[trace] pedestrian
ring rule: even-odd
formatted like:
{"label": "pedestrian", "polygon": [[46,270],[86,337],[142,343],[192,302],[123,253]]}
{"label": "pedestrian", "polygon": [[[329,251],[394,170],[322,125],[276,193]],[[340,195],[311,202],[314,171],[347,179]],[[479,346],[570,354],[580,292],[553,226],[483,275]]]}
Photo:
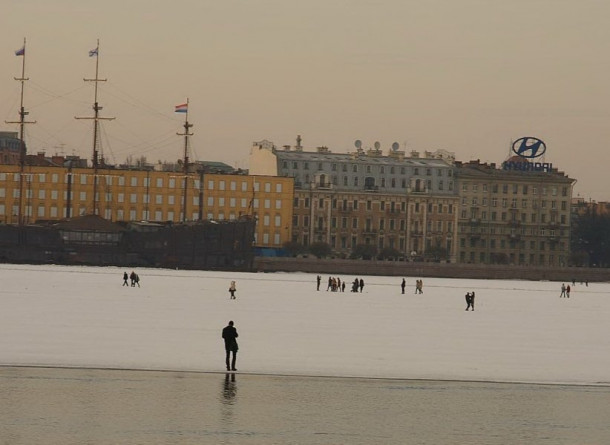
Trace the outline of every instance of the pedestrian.
{"label": "pedestrian", "polygon": [[468,311],[469,309],[472,305],[471,295],[470,292],[467,292],[465,296],[465,300],[467,304],[465,311]]}
{"label": "pedestrian", "polygon": [[129,277],[126,271],[125,271],[123,275],[123,285],[121,286],[129,286],[128,279]]}
{"label": "pedestrian", "polygon": [[328,281],[327,291],[332,288],[332,277],[330,277],[329,276]]}
{"label": "pedestrian", "polygon": [[352,292],[358,292],[359,284],[359,279],[357,278],[355,278],[354,282],[352,284]]}
{"label": "pedestrian", "polygon": [[345,290],[346,284],[344,280],[342,283],[341,292],[344,292]]}
{"label": "pedestrian", "polygon": [[423,294],[423,281],[421,278],[419,281],[419,293],[422,294]]}
{"label": "pedestrian", "polygon": [[361,293],[362,293],[364,286],[364,280],[361,278],[359,282],[359,288]]}
{"label": "pedestrian", "polygon": [[317,291],[319,291],[321,282],[321,276],[319,275],[317,275]]}
{"label": "pedestrian", "polygon": [[472,290],[470,299],[471,303],[472,311],[476,310],[475,309],[475,292],[473,291]]}
{"label": "pedestrian", "polygon": [[[224,339],[226,355],[226,367],[227,371],[236,371],[236,357],[238,349],[238,345],[236,339],[238,335],[233,321],[229,321],[228,325],[222,331],[222,338]],[[230,357],[232,352],[232,358]]]}
{"label": "pedestrian", "polygon": [[570,294],[571,288],[569,284],[568,285],[566,288],[566,294],[567,298],[570,298]]}
{"label": "pedestrian", "polygon": [[131,287],[135,287],[135,279],[136,275],[134,271],[132,271],[129,277],[130,278],[131,286]]}
{"label": "pedestrian", "polygon": [[561,287],[561,291],[560,298],[565,297],[566,297],[566,288],[565,283],[562,283]]}
{"label": "pedestrian", "polygon": [[140,286],[139,281],[140,283],[139,275],[137,274],[135,274],[135,279],[134,277],[135,285],[136,283],[139,288]]}
{"label": "pedestrian", "polygon": [[235,295],[236,289],[236,283],[235,281],[231,281],[229,289],[230,297],[230,299],[236,299]]}
{"label": "pedestrian", "polygon": [[403,279],[401,284],[402,294],[404,294],[405,293],[406,281],[403,277]]}

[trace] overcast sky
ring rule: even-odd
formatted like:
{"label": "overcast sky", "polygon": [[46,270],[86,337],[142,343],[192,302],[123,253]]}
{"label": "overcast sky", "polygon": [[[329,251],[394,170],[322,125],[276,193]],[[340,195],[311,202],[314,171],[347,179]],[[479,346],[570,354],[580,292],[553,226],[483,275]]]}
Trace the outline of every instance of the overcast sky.
{"label": "overcast sky", "polygon": [[[350,152],[359,138],[366,149],[379,140],[385,152],[395,140],[408,151],[444,149],[455,152],[458,160],[504,161],[512,141],[527,135],[543,139],[548,147],[545,160],[577,180],[574,194],[600,201],[609,200],[610,176],[606,171],[610,158],[605,144],[610,138],[610,51],[609,2],[602,0],[424,0],[310,0],[306,2],[279,0],[226,1],[188,0],[106,0],[97,3],[78,0],[3,0],[0,22],[4,37],[0,41],[0,119],[18,121],[19,83],[12,79],[21,75],[21,58],[13,54],[27,38],[25,107],[37,124],[27,126],[26,141],[30,152],[77,154],[90,159],[92,148],[92,124],[74,116],[92,116],[93,84],[82,80],[95,76],[95,58],[87,55],[100,38],[100,70],[99,101],[104,116],[117,118],[102,124],[102,152],[110,162],[122,162],[128,157],[146,156],[149,161],[180,159],[184,142],[175,132],[181,132],[184,115],[174,113],[174,106],[190,99],[189,121],[194,124],[191,159],[223,161],[238,167],[246,167],[251,143],[267,138],[278,145],[293,144],[299,133],[306,148],[325,145],[335,152]],[[0,129],[17,131],[17,126],[1,123]]]}

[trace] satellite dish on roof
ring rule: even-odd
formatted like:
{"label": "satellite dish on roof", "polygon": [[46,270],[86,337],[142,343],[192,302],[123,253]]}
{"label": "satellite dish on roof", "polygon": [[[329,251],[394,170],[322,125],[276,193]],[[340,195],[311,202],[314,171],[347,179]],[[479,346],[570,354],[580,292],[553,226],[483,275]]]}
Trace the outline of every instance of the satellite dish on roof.
{"label": "satellite dish on roof", "polygon": [[362,145],[362,141],[360,140],[356,140],[354,144],[356,148],[360,149]]}
{"label": "satellite dish on roof", "polygon": [[378,141],[377,140],[374,144],[375,149],[378,150],[380,149],[380,142]]}
{"label": "satellite dish on roof", "polygon": [[399,144],[398,142],[394,142],[392,145],[392,149],[393,151],[397,151],[399,148]]}

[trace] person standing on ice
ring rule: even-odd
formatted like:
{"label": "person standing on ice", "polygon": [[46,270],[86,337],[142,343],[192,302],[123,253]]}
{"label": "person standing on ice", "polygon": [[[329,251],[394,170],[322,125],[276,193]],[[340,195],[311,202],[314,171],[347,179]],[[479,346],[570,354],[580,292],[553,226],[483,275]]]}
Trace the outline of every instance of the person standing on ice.
{"label": "person standing on ice", "polygon": [[230,297],[230,299],[236,299],[235,295],[236,289],[236,283],[235,281],[231,281],[229,289]]}
{"label": "person standing on ice", "polygon": [[567,298],[570,298],[570,294],[571,288],[569,284],[568,284],[566,288],[566,294]]}
{"label": "person standing on ice", "polygon": [[566,287],[564,283],[562,283],[561,290],[560,298],[566,296]]}
{"label": "person standing on ice", "polygon": [[127,273],[128,272],[124,272],[123,277],[123,285],[121,286],[129,286],[128,279],[129,277]]}
{"label": "person standing on ice", "polygon": [[319,291],[321,282],[321,276],[319,275],[317,275],[317,291]]}
{"label": "person standing on ice", "polygon": [[[238,349],[238,345],[236,339],[238,335],[233,321],[229,321],[228,325],[222,331],[222,338],[224,339],[226,355],[226,367],[227,371],[236,371],[236,356]],[[232,360],[231,357],[231,352],[232,354]]]}
{"label": "person standing on ice", "polygon": [[406,281],[403,277],[403,279],[401,284],[402,294],[404,294],[405,293]]}
{"label": "person standing on ice", "polygon": [[364,280],[361,278],[359,281],[359,285],[360,293],[362,293],[364,286]]}

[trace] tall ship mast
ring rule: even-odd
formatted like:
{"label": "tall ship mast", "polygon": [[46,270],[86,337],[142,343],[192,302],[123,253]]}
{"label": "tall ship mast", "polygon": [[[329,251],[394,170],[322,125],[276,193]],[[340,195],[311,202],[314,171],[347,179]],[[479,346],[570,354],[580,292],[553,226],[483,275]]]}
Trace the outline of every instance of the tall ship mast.
{"label": "tall ship mast", "polygon": [[185,121],[183,125],[184,133],[176,133],[180,136],[184,136],[183,172],[184,173],[183,186],[183,193],[182,216],[182,222],[184,223],[187,218],[187,198],[188,184],[189,162],[188,152],[189,142],[189,137],[195,133],[190,133],[189,129],[194,126],[188,122],[188,113],[189,101],[188,97],[186,103],[175,106],[175,112],[185,114]]}
{"label": "tall ship mast", "polygon": [[19,121],[4,121],[8,124],[19,124],[20,128],[19,134],[19,138],[21,142],[20,147],[20,159],[19,188],[18,211],[18,223],[21,227],[24,223],[23,205],[24,201],[24,179],[26,155],[27,155],[24,135],[25,125],[36,123],[35,121],[26,121],[26,117],[29,113],[24,109],[24,83],[30,79],[25,77],[25,66],[26,40],[24,37],[23,45],[20,49],[15,51],[15,56],[22,56],[22,67],[21,76],[13,79],[20,82],[21,86],[20,97]]}
{"label": "tall ship mast", "polygon": [[[103,109],[98,102],[98,83],[107,81],[107,79],[99,79],[99,58],[100,46],[98,38],[96,48],[89,51],[89,57],[95,57],[96,61],[95,72],[95,77],[91,79],[84,78],[84,82],[94,82],[94,102],[93,109],[95,114],[91,117],[74,117],[77,119],[86,119],[93,120],[93,142],[92,165],[94,170],[92,206],[92,214],[97,215],[98,213],[98,184],[99,180],[98,175],[98,170],[100,166],[100,159],[98,147],[99,131],[99,121],[104,120],[112,120],[116,118],[112,117],[101,117],[99,112]],[[103,164],[103,155],[101,158]]]}

